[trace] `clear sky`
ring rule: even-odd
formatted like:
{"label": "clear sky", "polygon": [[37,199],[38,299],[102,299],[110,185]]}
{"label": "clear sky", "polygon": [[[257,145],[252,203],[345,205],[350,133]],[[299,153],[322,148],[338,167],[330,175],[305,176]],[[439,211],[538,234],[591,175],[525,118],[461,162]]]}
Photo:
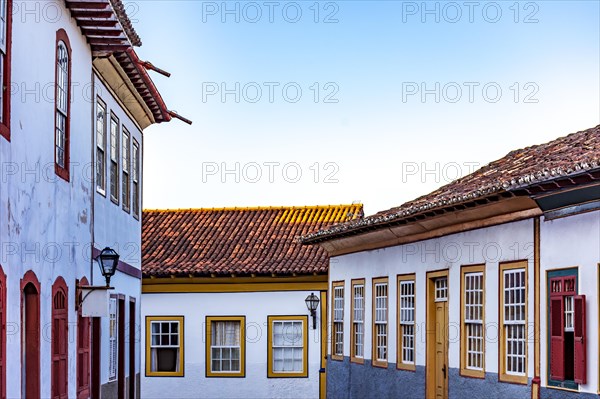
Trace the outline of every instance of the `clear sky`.
{"label": "clear sky", "polygon": [[600,9],[598,1],[403,2],[399,1],[180,1],[142,0],[125,4],[144,43],[138,51],[141,57],[172,73],[171,79],[151,73],[170,108],[195,121],[192,127],[176,121],[145,130],[144,208],[157,208],[336,204],[362,201],[368,214],[399,205],[516,149],[539,143],[600,124]]}

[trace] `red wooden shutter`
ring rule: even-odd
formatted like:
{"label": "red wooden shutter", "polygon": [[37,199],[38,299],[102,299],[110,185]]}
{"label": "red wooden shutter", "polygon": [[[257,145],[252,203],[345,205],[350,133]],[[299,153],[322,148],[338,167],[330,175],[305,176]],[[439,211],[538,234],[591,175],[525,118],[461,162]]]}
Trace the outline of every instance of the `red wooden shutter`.
{"label": "red wooden shutter", "polygon": [[586,384],[587,365],[586,358],[586,318],[585,295],[574,296],[574,379],[576,383],[582,384]]}
{"label": "red wooden shutter", "polygon": [[562,296],[550,297],[551,306],[550,307],[550,332],[551,336],[550,373],[550,377],[554,380],[563,381],[565,377],[564,362],[564,340],[563,315],[564,313],[562,308],[563,302]]}

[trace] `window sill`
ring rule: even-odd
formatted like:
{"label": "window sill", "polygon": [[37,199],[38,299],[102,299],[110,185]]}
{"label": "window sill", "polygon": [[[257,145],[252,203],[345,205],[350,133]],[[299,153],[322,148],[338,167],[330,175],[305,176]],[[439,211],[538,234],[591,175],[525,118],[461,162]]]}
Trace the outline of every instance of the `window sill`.
{"label": "window sill", "polygon": [[563,390],[571,392],[579,392],[579,384],[578,384],[572,380],[557,381],[555,380],[548,380],[547,385],[548,388],[559,390]]}
{"label": "window sill", "polygon": [[69,170],[66,168],[61,167],[57,164],[55,164],[55,174],[59,177],[67,182],[70,182]]}
{"label": "window sill", "polygon": [[460,376],[463,377],[468,378],[485,379],[485,371],[481,370],[481,371],[477,370],[473,370],[462,368],[460,370]]}
{"label": "window sill", "polygon": [[415,364],[411,364],[397,363],[397,369],[399,370],[416,372],[416,366]]}
{"label": "window sill", "polygon": [[351,357],[350,362],[352,363],[359,364],[363,365],[364,363],[364,358],[355,357]]}
{"label": "window sill", "polygon": [[332,360],[338,361],[342,361],[344,360],[344,356],[342,355],[331,355],[330,358]]}
{"label": "window sill", "polygon": [[372,366],[374,367],[383,368],[387,368],[388,366],[388,362],[386,361],[372,361]]}
{"label": "window sill", "polygon": [[238,372],[234,373],[222,373],[209,371],[207,370],[206,374],[206,378],[245,378],[245,374],[243,373]]}
{"label": "window sill", "polygon": [[512,375],[506,374],[499,374],[498,378],[499,382],[505,383],[509,383],[523,385],[527,385],[528,383],[528,379],[527,375],[521,376]]}
{"label": "window sill", "polygon": [[106,198],[106,191],[98,187],[97,186],[96,192],[102,196]]}
{"label": "window sill", "polygon": [[184,377],[184,373],[182,372],[157,372],[147,371],[146,373],[146,377]]}
{"label": "window sill", "polygon": [[267,376],[269,378],[305,378],[309,377],[307,372],[297,373],[279,373],[269,372]]}

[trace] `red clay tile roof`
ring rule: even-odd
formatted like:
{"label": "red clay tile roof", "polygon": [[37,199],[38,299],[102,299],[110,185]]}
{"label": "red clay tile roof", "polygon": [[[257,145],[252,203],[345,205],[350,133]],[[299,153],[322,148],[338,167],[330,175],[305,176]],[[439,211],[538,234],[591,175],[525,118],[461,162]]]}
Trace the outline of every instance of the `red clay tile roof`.
{"label": "red clay tile roof", "polygon": [[289,207],[230,208],[182,210],[144,210],[142,229],[142,271],[144,276],[160,276],[180,275],[184,276],[237,275],[282,275],[326,273],[328,269],[328,258],[326,252],[319,247],[302,246],[297,240],[301,235],[362,216],[363,208],[361,203],[352,205]]}
{"label": "red clay tile roof", "polygon": [[324,241],[352,233],[380,228],[420,214],[426,213],[461,204],[472,202],[486,197],[520,189],[527,186],[583,173],[587,171],[600,172],[600,125],[595,127],[559,138],[547,143],[512,151],[502,158],[486,165],[471,174],[456,180],[428,194],[397,207],[392,208],[361,219],[348,222],[317,231],[302,237],[301,241],[306,244]]}

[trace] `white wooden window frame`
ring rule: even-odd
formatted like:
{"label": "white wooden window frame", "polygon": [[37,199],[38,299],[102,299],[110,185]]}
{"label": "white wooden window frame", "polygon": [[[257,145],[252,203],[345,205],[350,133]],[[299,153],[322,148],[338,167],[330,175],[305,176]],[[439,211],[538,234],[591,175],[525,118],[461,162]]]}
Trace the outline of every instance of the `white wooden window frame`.
{"label": "white wooden window frame", "polygon": [[415,280],[402,280],[399,285],[400,291],[399,301],[400,323],[402,331],[402,340],[401,344],[402,362],[404,364],[415,364]]}
{"label": "white wooden window frame", "polygon": [[528,372],[525,368],[526,362],[526,316],[525,312],[527,299],[526,294],[525,276],[526,270],[523,268],[504,270],[503,274],[504,282],[504,316],[505,358],[505,369],[507,375],[524,376]]}
{"label": "white wooden window frame", "polygon": [[470,370],[475,370],[480,371],[484,370],[484,347],[485,343],[484,339],[483,328],[484,301],[483,272],[469,272],[464,274],[464,285],[465,289],[464,294],[465,301],[464,316],[464,320],[466,331],[466,363],[465,367]]}

